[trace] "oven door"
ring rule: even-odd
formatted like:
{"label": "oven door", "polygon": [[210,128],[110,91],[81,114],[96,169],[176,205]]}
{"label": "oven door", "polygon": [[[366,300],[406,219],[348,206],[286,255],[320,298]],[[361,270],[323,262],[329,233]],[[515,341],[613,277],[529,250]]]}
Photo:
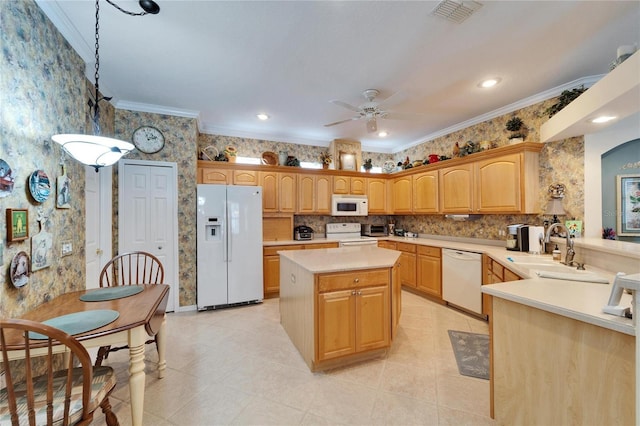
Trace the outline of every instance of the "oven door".
{"label": "oven door", "polygon": [[339,241],[339,246],[341,247],[360,246],[377,246],[377,240],[375,239],[362,238],[362,239],[347,240],[343,240]]}

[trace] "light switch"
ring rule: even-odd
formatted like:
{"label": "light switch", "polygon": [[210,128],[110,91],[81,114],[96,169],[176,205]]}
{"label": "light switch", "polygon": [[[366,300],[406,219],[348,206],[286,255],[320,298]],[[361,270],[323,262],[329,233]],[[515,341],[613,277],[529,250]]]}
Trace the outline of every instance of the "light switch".
{"label": "light switch", "polygon": [[66,256],[71,254],[73,251],[72,242],[70,241],[66,241],[62,243],[61,254],[62,256]]}

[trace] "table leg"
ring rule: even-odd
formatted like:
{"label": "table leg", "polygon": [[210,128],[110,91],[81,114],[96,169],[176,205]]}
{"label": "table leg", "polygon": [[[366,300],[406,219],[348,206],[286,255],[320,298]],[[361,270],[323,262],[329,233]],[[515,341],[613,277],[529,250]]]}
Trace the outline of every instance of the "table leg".
{"label": "table leg", "polygon": [[132,422],[132,426],[141,426],[143,417],[144,396],[145,386],[145,366],[144,359],[146,332],[143,327],[138,327],[129,331],[129,351],[130,359],[129,374],[130,372],[129,380]]}
{"label": "table leg", "polygon": [[156,335],[156,340],[158,355],[158,378],[163,378],[165,374],[166,366],[165,350],[166,348],[166,316],[165,316]]}

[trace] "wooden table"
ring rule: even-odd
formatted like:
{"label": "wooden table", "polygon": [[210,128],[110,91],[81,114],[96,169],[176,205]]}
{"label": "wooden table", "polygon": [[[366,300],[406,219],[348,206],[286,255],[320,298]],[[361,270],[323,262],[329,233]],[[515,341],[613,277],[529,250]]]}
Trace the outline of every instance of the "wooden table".
{"label": "wooden table", "polygon": [[[87,348],[105,346],[128,345],[130,358],[129,373],[129,385],[130,389],[132,422],[133,426],[142,425],[145,382],[144,361],[145,342],[149,336],[157,335],[159,361],[158,362],[158,374],[161,379],[166,369],[165,348],[165,311],[168,300],[169,285],[144,285],[144,290],[136,295],[113,300],[96,302],[84,302],[79,299],[87,290],[65,293],[25,314],[22,318],[41,322],[52,318],[77,312],[106,309],[118,311],[120,315],[116,320],[102,327],[73,336]],[[16,349],[8,355],[13,359],[23,358],[24,349],[22,335],[8,333],[6,337],[10,349]],[[38,348],[38,341],[32,341],[32,348]],[[60,352],[65,351],[64,347],[60,345]]]}

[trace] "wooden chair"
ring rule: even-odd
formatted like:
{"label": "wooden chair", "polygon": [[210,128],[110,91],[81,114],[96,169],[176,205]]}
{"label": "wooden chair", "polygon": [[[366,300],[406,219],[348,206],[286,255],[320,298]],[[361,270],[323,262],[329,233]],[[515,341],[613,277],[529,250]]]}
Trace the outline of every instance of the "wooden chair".
{"label": "wooden chair", "polygon": [[[162,264],[158,258],[152,254],[141,251],[136,251],[118,255],[111,259],[102,269],[99,280],[100,287],[110,287],[122,285],[153,284],[164,284],[164,269]],[[109,353],[128,348],[128,346],[114,347],[104,346],[99,348],[95,365],[100,366],[103,360],[107,358]],[[155,337],[145,343],[157,343]]]}
{"label": "wooden chair", "polygon": [[[118,426],[117,416],[112,411],[108,397],[116,386],[116,377],[114,371],[109,367],[93,367],[88,352],[75,338],[56,328],[38,322],[20,319],[0,320],[0,342],[6,387],[0,390],[0,424],[23,425],[87,425],[91,423],[96,409],[101,407],[109,426]],[[13,350],[19,349],[25,351],[24,363],[17,361],[9,361],[6,337],[9,333],[24,336],[24,345],[9,348]],[[53,355],[53,348],[60,345],[66,346],[68,356],[62,357]],[[37,340],[29,339],[29,332],[39,333],[47,338]],[[56,369],[63,357],[65,361],[61,369]],[[34,377],[41,368],[44,374]],[[25,380],[14,380],[23,375]],[[77,363],[80,367],[73,367]]]}

